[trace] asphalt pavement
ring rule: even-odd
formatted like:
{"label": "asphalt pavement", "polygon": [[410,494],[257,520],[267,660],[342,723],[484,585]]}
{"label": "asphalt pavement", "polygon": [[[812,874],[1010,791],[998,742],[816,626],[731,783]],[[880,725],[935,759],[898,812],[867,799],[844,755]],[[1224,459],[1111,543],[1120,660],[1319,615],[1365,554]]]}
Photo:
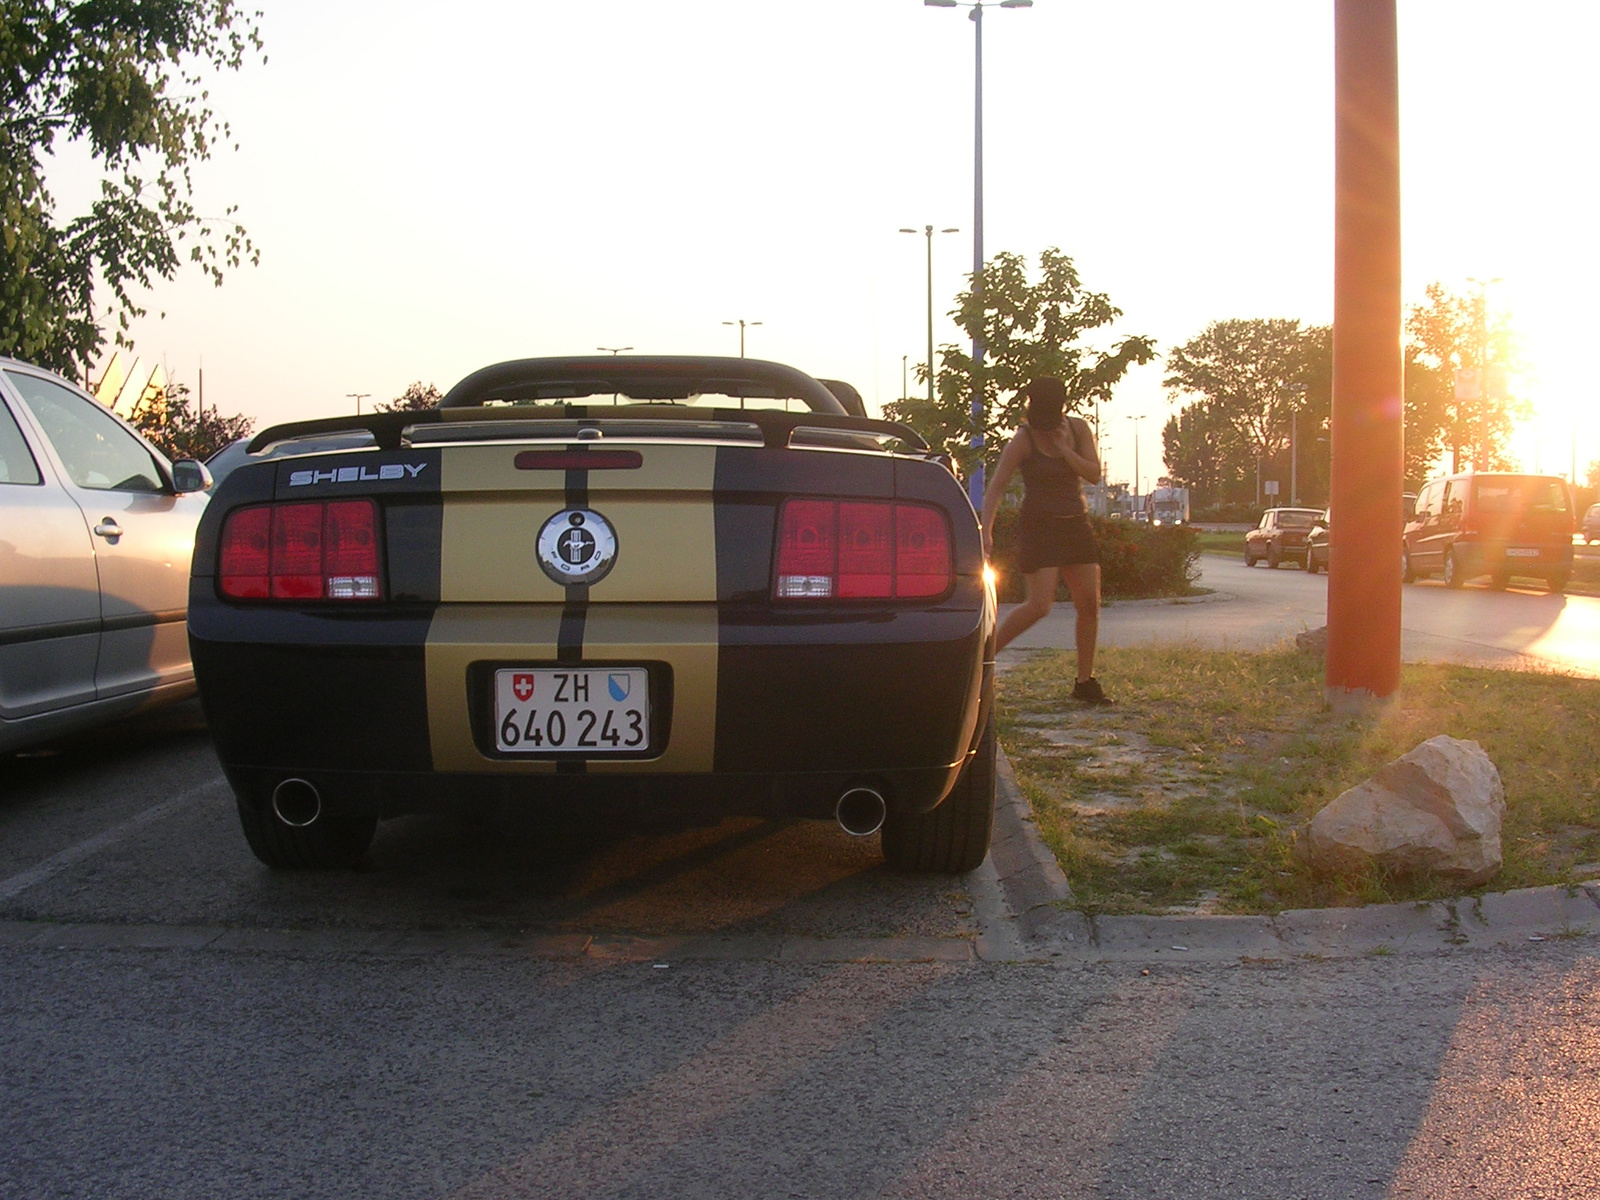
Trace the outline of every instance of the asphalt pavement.
{"label": "asphalt pavement", "polygon": [[1031,925],[1018,919],[1019,879],[1032,878],[1015,809],[992,862],[962,880],[897,875],[880,865],[875,846],[818,823],[734,823],[664,835],[548,828],[533,815],[386,824],[361,871],[275,875],[248,856],[204,731],[175,720],[99,732],[41,756],[0,758],[0,1195],[23,1197],[498,1197],[502,1196],[1311,1197],[1583,1195],[1600,1171],[1600,1022],[1589,1000],[1600,981],[1600,909],[1581,893],[1557,902],[1539,933],[1492,923],[1500,938],[1453,936],[1414,913],[1417,935],[1346,944],[1230,927],[1203,952],[1195,926],[1106,917],[1079,937],[1046,888]]}
{"label": "asphalt pavement", "polygon": [[[1430,578],[1402,587],[1402,658],[1411,662],[1434,661],[1553,670],[1600,678],[1600,597],[1553,594],[1536,584],[1496,592],[1481,582],[1453,590]],[[1212,649],[1263,650],[1326,623],[1327,575],[1310,575],[1294,565],[1245,567],[1239,558],[1203,553],[1198,583],[1212,594],[1183,599],[1112,602],[1102,611],[1100,643],[1109,646],[1188,642]],[[1048,647],[1072,647],[1074,611],[1065,601],[1013,643],[1007,654]]]}

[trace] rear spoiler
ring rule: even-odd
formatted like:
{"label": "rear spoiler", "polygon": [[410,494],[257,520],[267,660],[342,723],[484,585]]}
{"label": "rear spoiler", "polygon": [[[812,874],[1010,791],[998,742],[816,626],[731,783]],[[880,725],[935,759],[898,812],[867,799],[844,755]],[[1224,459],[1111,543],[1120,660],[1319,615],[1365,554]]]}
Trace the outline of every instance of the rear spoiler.
{"label": "rear spoiler", "polygon": [[[758,427],[766,448],[787,448],[796,429],[835,430],[896,438],[918,456],[945,460],[947,456],[934,453],[919,433],[900,422],[829,413],[795,413],[757,409],[697,409],[659,405],[551,405],[547,406],[502,405],[482,408],[430,409],[337,417],[281,424],[267,428],[253,437],[246,450],[254,454],[276,443],[301,437],[366,430],[380,449],[394,450],[404,446],[408,428],[445,423],[466,424],[513,420],[521,423],[572,422],[602,430],[607,420],[716,422]],[[463,441],[473,436],[462,429]]]}

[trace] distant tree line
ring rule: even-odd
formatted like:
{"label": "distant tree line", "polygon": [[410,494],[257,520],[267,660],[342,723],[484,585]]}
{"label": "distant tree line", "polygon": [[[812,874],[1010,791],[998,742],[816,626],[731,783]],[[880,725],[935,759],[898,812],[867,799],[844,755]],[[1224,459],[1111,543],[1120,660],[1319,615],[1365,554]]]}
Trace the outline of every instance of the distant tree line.
{"label": "distant tree line", "polygon": [[[1291,442],[1298,467],[1299,499],[1306,504],[1325,504],[1330,480],[1332,368],[1332,332],[1329,326],[1306,326],[1289,319],[1235,319],[1216,322],[1167,354],[1166,388],[1182,405],[1163,429],[1163,451],[1169,474],[1191,488],[1196,507],[1257,505],[1266,480],[1279,482],[1278,502],[1287,503],[1293,471]],[[1515,334],[1505,316],[1489,320],[1480,297],[1459,297],[1436,282],[1406,316],[1404,354],[1404,474],[1407,490],[1417,490],[1441,462],[1454,471],[1471,464],[1487,470],[1512,466],[1508,445],[1515,423],[1531,410],[1527,399],[1512,392],[1508,382],[1520,365]]]}

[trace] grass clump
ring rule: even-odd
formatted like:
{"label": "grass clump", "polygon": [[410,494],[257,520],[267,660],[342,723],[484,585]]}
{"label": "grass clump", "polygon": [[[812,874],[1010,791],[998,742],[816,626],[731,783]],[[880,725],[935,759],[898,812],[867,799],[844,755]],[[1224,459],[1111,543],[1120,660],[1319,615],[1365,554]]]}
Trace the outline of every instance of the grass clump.
{"label": "grass clump", "polygon": [[1449,882],[1426,876],[1396,876],[1373,870],[1333,875],[1313,870],[1295,850],[1304,825],[1327,802],[1424,740],[1439,733],[1479,742],[1500,770],[1509,806],[1502,836],[1506,862],[1494,889],[1572,882],[1572,867],[1600,857],[1600,681],[1550,674],[1448,665],[1407,665],[1398,700],[1377,716],[1356,719],[1323,710],[1321,661],[1291,649],[1253,654],[1175,647],[1102,650],[1098,670],[1120,703],[1104,710],[1073,704],[1071,656],[1042,653],[1001,676],[1000,736],[1040,825],[1084,907],[1098,911],[1272,912],[1288,908],[1431,899],[1455,893]]}

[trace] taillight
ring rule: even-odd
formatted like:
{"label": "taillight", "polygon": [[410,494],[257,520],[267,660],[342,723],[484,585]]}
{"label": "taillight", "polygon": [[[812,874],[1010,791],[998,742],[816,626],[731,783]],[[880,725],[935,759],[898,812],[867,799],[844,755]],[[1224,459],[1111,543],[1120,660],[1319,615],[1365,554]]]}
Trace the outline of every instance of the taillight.
{"label": "taillight", "polygon": [[234,510],[224,523],[220,541],[219,572],[223,594],[240,599],[264,599],[270,595],[270,558],[271,510],[270,505]]}
{"label": "taillight", "polygon": [[220,537],[219,584],[222,595],[233,599],[328,600],[382,599],[376,504],[368,499],[251,506],[235,510],[226,517]]}
{"label": "taillight", "polygon": [[836,505],[831,501],[791,500],[784,505],[779,545],[776,595],[780,598],[824,598],[832,596],[836,563],[835,545],[837,532]]}
{"label": "taillight", "polygon": [[950,531],[944,512],[931,506],[907,503],[798,499],[785,502],[780,519],[774,593],[776,599],[860,599],[927,598],[943,594],[954,581]]}

